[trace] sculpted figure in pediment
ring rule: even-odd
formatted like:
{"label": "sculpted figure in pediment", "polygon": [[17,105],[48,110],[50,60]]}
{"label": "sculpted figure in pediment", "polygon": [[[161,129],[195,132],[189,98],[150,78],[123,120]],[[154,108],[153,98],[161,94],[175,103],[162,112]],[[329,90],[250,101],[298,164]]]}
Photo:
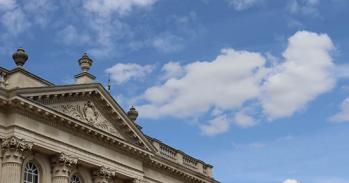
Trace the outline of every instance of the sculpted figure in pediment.
{"label": "sculpted figure in pediment", "polygon": [[102,115],[94,104],[90,101],[82,101],[82,102],[63,104],[49,106],[52,108],[58,111],[77,119],[90,125],[98,128],[121,137],[121,136],[116,130],[114,126]]}
{"label": "sculpted figure in pediment", "polygon": [[97,111],[95,107],[92,103],[92,102],[89,101],[85,103],[83,107],[83,116],[86,121],[91,124],[95,124],[93,123],[97,122],[98,118],[100,114]]}

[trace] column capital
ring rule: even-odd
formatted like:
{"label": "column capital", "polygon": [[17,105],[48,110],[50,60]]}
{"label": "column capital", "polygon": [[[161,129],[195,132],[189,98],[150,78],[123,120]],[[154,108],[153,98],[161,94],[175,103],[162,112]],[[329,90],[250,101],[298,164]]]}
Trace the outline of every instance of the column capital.
{"label": "column capital", "polygon": [[4,163],[8,162],[21,164],[23,160],[23,154],[25,151],[29,151],[32,149],[33,143],[22,139],[15,136],[12,136],[2,140],[1,146],[3,153],[3,157],[2,155],[3,161]]}
{"label": "column capital", "polygon": [[11,136],[3,140],[1,144],[2,149],[8,150],[9,149],[18,150],[22,152],[26,150],[31,150],[33,145],[33,143],[28,141],[26,141],[22,139],[15,136]]}
{"label": "column capital", "polygon": [[78,160],[76,157],[71,156],[64,153],[60,153],[52,158],[53,173],[53,177],[69,177],[72,167],[76,165]]}
{"label": "column capital", "polygon": [[114,171],[113,171],[109,168],[103,167],[105,166],[100,166],[99,168],[93,171],[94,183],[108,183],[109,179],[116,174],[115,173]]}

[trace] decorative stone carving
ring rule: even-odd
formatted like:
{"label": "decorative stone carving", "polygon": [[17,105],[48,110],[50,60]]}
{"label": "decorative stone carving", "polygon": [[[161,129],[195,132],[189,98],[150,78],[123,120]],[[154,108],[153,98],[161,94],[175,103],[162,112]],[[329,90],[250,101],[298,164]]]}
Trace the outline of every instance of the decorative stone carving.
{"label": "decorative stone carving", "polygon": [[28,141],[26,141],[22,139],[15,136],[13,136],[6,139],[4,139],[1,145],[2,149],[17,149],[21,151],[27,150],[25,149],[31,150],[33,143]]}
{"label": "decorative stone carving", "polygon": [[16,52],[12,55],[12,57],[14,61],[17,66],[18,67],[22,67],[28,59],[28,56],[23,48],[18,48]]}
{"label": "decorative stone carving", "polygon": [[3,161],[6,162],[12,162],[21,164],[23,159],[23,152],[27,150],[31,150],[33,145],[33,143],[24,140],[14,136],[4,139],[1,145],[3,152]]}
{"label": "decorative stone carving", "polygon": [[[62,181],[58,181],[63,179],[68,181],[72,168],[77,164],[78,159],[74,157],[62,153],[52,158],[52,172],[53,182],[62,182]],[[55,181],[56,178],[57,181]]]}
{"label": "decorative stone carving", "polygon": [[121,136],[116,130],[112,124],[106,119],[91,101],[85,101],[81,102],[71,103],[56,105],[52,105],[51,107],[56,110],[72,117],[88,124],[92,126],[96,127],[105,131],[113,134],[121,138]]}
{"label": "decorative stone carving", "polygon": [[98,169],[93,171],[94,183],[108,183],[110,178],[116,174],[110,169],[102,166]]}
{"label": "decorative stone carving", "polygon": [[1,177],[1,183],[16,183],[20,182],[21,172],[21,168],[23,161],[24,157],[23,155],[25,151],[29,151],[32,149],[33,143],[24,140],[14,136],[13,136],[6,139],[5,138],[1,144],[1,145],[3,153],[2,160],[3,160],[2,164],[1,175],[5,175]]}

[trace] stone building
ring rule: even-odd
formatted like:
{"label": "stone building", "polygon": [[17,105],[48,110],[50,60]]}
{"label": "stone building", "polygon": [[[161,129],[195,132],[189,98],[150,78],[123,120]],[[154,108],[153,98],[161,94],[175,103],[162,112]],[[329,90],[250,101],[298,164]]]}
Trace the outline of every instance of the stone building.
{"label": "stone building", "polygon": [[80,74],[75,75],[76,83],[71,85],[56,85],[25,70],[24,65],[29,57],[21,47],[13,55],[13,59],[17,67],[11,70],[0,67],[0,134],[1,144],[0,177],[1,183],[151,183],[219,183],[212,176],[212,166],[202,161],[188,155],[181,151],[171,147],[154,138],[147,136],[141,131],[141,127],[135,123],[138,113],[133,107],[126,113],[101,84],[94,81],[95,77],[88,72],[93,62],[85,53],[78,62],[82,70]]}

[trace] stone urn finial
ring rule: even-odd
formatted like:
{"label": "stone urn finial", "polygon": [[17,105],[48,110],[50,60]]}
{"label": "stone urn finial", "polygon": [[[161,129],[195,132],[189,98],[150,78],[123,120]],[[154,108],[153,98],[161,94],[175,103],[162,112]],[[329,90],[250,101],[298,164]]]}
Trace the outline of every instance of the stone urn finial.
{"label": "stone urn finial", "polygon": [[136,107],[132,106],[127,113],[128,118],[134,122],[135,122],[138,116],[138,111],[134,108]]}
{"label": "stone urn finial", "polygon": [[19,67],[23,67],[23,66],[26,62],[28,60],[28,56],[23,48],[18,48],[16,52],[14,53],[13,53],[12,57],[14,61],[18,68]]}
{"label": "stone urn finial", "polygon": [[84,73],[88,72],[88,71],[92,65],[93,61],[94,60],[90,59],[88,55],[86,54],[88,53],[84,53],[82,57],[78,60],[80,61],[78,61],[81,68]]}

